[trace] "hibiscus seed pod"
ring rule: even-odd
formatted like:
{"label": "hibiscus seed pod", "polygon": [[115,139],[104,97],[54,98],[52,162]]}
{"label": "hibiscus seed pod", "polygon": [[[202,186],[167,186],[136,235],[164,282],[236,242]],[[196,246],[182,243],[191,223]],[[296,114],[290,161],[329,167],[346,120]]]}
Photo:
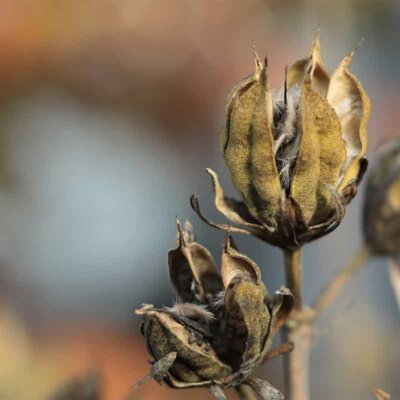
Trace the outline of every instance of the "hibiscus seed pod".
{"label": "hibiscus seed pod", "polygon": [[[317,35],[306,58],[295,63],[287,70],[283,87],[276,95],[271,90],[268,77],[267,61],[263,64],[255,54],[255,72],[233,88],[227,99],[225,125],[221,137],[221,149],[235,187],[242,197],[243,203],[224,197],[215,172],[207,170],[212,175],[216,208],[237,225],[230,231],[252,234],[274,245],[293,249],[330,232],[338,226],[344,216],[344,208],[356,194],[357,187],[367,167],[365,156],[367,147],[366,127],[370,112],[369,98],[358,80],[349,70],[355,51],[349,52],[330,77],[324,66],[321,55],[319,35]],[[227,230],[227,225],[212,223],[201,214],[198,199],[195,195],[191,200],[192,206],[204,221],[217,228]]]}
{"label": "hibiscus seed pod", "polygon": [[[194,228],[186,224],[187,229],[183,229],[178,221],[178,246],[169,252],[168,261],[170,277],[177,294],[177,303],[171,307],[156,308],[150,305],[145,304],[135,313],[142,316],[142,330],[153,365],[149,374],[138,382],[135,387],[153,379],[160,383],[174,388],[207,387],[216,398],[224,399],[223,389],[245,384],[256,367],[267,360],[273,337],[286,320],[293,306],[293,299],[289,289],[280,288],[271,301],[262,280],[260,270],[256,263],[236,249],[229,234],[226,238],[222,249],[221,270],[218,270],[214,260],[208,250],[195,241]],[[264,393],[280,392],[260,389]],[[269,388],[268,383],[259,387]]]}

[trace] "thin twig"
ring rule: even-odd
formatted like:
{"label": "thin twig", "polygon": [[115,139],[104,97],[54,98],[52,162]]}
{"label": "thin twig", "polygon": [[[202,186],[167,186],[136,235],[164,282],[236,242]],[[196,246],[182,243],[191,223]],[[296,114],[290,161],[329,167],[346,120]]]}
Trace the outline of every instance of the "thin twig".
{"label": "thin twig", "polygon": [[379,388],[374,388],[374,393],[377,400],[390,400],[391,396],[387,393],[381,389]]}
{"label": "thin twig", "polygon": [[390,260],[389,269],[389,275],[392,287],[397,301],[398,307],[400,313],[400,263],[395,258],[391,258]]}
{"label": "thin twig", "polygon": [[262,362],[269,361],[282,355],[292,352],[294,349],[294,343],[292,342],[286,342],[273,349],[268,352]]}
{"label": "thin twig", "polygon": [[346,284],[367,262],[371,255],[371,253],[367,246],[364,245],[355,255],[330,281],[321,292],[315,301],[313,307],[316,312],[316,317],[320,316],[336,299]]}

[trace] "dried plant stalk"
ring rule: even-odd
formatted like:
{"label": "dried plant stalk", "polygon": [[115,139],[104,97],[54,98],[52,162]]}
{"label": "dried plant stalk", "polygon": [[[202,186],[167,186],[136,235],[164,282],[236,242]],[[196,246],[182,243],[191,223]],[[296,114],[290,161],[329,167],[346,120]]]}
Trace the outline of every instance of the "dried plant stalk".
{"label": "dried plant stalk", "polygon": [[284,250],[284,251],[286,282],[287,287],[290,289],[294,297],[294,309],[300,310],[302,306],[302,248],[299,248],[295,250]]}
{"label": "dried plant stalk", "polygon": [[310,369],[309,364],[310,353],[313,341],[314,333],[313,325],[309,324],[302,324],[292,328],[287,328],[285,332],[285,340],[292,340],[295,344],[295,349],[285,357],[284,364],[284,370],[286,394],[286,398],[289,400],[310,400],[310,394],[309,383],[310,379],[309,374]]}
{"label": "dried plant stalk", "polygon": [[[284,362],[284,369],[285,389],[286,398],[290,400],[307,400],[310,398],[309,387],[309,359],[313,338],[313,325],[308,323],[295,323],[287,323],[283,332],[284,342],[295,342],[295,347],[294,351],[286,355]],[[302,248],[294,250],[285,250],[284,253],[286,280],[287,287],[292,291],[295,299],[294,313],[298,315],[302,315]]]}

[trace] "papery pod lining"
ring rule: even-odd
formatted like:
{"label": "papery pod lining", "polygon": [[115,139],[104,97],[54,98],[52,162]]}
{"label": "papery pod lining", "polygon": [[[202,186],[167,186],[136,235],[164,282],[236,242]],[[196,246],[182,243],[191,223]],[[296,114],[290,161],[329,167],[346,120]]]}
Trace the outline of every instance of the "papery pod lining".
{"label": "papery pod lining", "polygon": [[347,154],[347,158],[341,172],[342,177],[338,187],[339,193],[352,181],[357,180],[360,169],[360,161],[365,155],[367,148],[367,133],[366,128],[370,113],[370,101],[368,96],[358,79],[350,72],[349,68],[355,51],[352,51],[341,63],[332,76],[327,96],[327,99],[336,112],[341,122],[343,138],[346,144]]}
{"label": "papery pod lining", "polygon": [[261,272],[257,264],[252,260],[232,247],[230,237],[227,237],[224,243],[221,264],[221,273],[223,284],[225,289],[229,287],[230,283],[234,280],[250,281],[256,284],[261,283]]}
{"label": "papery pod lining", "polygon": [[192,288],[192,282],[194,279],[202,301],[207,302],[207,294],[215,294],[222,289],[222,282],[214,260],[208,250],[196,242],[185,243],[184,233],[178,220],[177,222],[178,234],[178,247],[168,253],[168,261],[171,280],[177,292],[179,302],[193,302],[195,298]]}
{"label": "papery pod lining", "polygon": [[190,331],[184,326],[169,315],[163,312],[150,310],[143,313],[144,323],[144,333],[149,353],[153,356],[155,360],[159,360],[171,352],[178,352],[177,358],[169,372],[177,379],[186,383],[195,383],[217,379],[229,375],[233,372],[229,366],[221,362],[212,347],[207,351],[204,350],[204,346],[199,346],[195,343],[189,344]]}
{"label": "papery pod lining", "polygon": [[324,65],[321,54],[320,35],[319,29],[312,44],[311,49],[307,57],[294,63],[289,69],[287,75],[287,85],[290,87],[296,84],[301,85],[310,69],[310,71],[312,88],[325,98],[328,90],[330,78],[328,73]]}
{"label": "papery pod lining", "polygon": [[309,223],[313,219],[319,221],[330,210],[331,193],[327,185],[335,187],[340,177],[340,171],[346,158],[345,146],[342,138],[340,122],[335,112],[325,99],[311,88],[310,80],[306,79],[302,88],[300,103],[300,116],[302,136],[291,187],[291,195],[301,207],[305,220]]}

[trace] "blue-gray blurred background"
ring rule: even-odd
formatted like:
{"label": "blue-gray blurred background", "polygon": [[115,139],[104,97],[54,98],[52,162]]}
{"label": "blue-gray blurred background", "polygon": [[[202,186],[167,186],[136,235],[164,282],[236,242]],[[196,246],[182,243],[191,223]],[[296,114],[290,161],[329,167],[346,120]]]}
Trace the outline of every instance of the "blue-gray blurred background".
{"label": "blue-gray blurred background", "polygon": [[[224,117],[225,97],[231,87],[253,70],[252,39],[261,55],[268,54],[273,87],[281,87],[285,66],[306,55],[316,30],[321,25],[323,57],[330,72],[362,38],[366,40],[356,55],[352,67],[372,99],[372,114],[369,126],[370,160],[382,144],[399,135],[400,69],[400,2],[393,0],[360,1],[258,0],[59,0],[1,0],[0,5],[0,275],[1,302],[0,319],[0,397],[6,399],[43,399],[63,380],[92,368],[103,372],[105,399],[123,398],[130,384],[147,371],[145,349],[132,310],[143,302],[169,305],[174,298],[167,277],[166,253],[175,243],[175,216],[194,221],[199,240],[219,258],[222,233],[202,224],[188,206],[191,193],[198,192],[205,212],[217,220],[222,218],[214,211],[207,166],[217,170],[229,195],[235,195],[219,150],[219,135]],[[396,398],[400,397],[400,319],[388,280],[386,260],[374,260],[356,277],[319,325],[319,332],[311,360],[313,399],[372,399],[372,387],[381,386]],[[310,303],[337,268],[343,265],[362,244],[360,225],[363,195],[362,191],[349,208],[345,220],[333,234],[305,248],[305,300]],[[268,290],[273,291],[283,283],[282,261],[279,251],[254,239],[236,237],[239,247],[260,264]],[[161,389],[153,382],[139,392],[143,399],[185,398],[187,393]],[[282,384],[280,360],[260,372],[280,388]],[[204,398],[206,392],[194,391],[193,398]]]}

